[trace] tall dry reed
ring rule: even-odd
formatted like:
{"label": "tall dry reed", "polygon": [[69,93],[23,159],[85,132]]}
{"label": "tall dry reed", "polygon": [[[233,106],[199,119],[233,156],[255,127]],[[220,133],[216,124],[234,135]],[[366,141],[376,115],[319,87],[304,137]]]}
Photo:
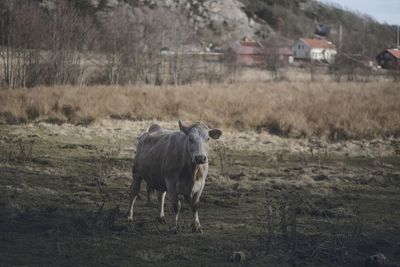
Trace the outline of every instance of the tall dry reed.
{"label": "tall dry reed", "polygon": [[216,126],[234,128],[240,130],[251,129],[266,130],[274,134],[285,136],[327,136],[332,139],[365,138],[400,136],[400,85],[388,82],[382,83],[292,83],[288,82],[268,83],[255,83],[248,83],[208,85],[209,84],[198,84],[176,87],[134,86],[126,87],[97,86],[93,87],[39,87],[31,89],[0,90],[0,119],[7,123],[17,123],[31,121],[47,121],[61,123],[65,122],[86,124],[97,118],[110,118],[137,120],[157,119],[161,120],[182,119],[190,121],[202,120]]}

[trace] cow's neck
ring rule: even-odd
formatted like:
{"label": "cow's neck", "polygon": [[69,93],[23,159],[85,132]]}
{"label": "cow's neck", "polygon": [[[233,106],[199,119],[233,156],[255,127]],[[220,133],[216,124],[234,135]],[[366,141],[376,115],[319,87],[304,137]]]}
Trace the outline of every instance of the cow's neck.
{"label": "cow's neck", "polygon": [[193,180],[194,181],[201,179],[201,177],[203,177],[204,170],[208,168],[208,163],[202,164],[197,164],[192,161],[192,158],[190,153],[189,146],[187,146],[187,155],[186,168],[189,172],[189,175]]}
{"label": "cow's neck", "polygon": [[190,177],[192,178],[194,182],[202,179],[206,177],[203,175],[207,172],[208,168],[208,163],[202,164],[196,164],[191,161],[189,163]]}
{"label": "cow's neck", "polygon": [[189,169],[191,174],[195,174],[194,173],[198,167],[199,165],[200,164],[193,163],[191,159],[191,156],[188,162],[188,169]]}

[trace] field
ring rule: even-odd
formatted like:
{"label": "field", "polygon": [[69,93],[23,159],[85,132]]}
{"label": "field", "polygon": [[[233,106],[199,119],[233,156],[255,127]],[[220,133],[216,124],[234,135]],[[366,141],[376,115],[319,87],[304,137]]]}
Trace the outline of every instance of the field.
{"label": "field", "polygon": [[[129,87],[37,88],[26,90],[0,91],[0,109],[3,123],[0,127],[0,257],[1,266],[174,266],[363,266],[366,257],[382,252],[391,264],[400,263],[400,194],[399,85],[390,83],[346,84],[300,84],[283,83],[250,84],[240,91],[242,85],[221,85],[217,88],[203,84],[184,87]],[[136,205],[134,223],[126,222],[132,161],[138,136],[145,131],[152,122],[157,121],[164,127],[176,129],[178,117],[187,121],[202,120],[223,130],[222,138],[210,143],[210,171],[201,201],[200,212],[203,234],[191,234],[191,211],[184,200],[180,217],[181,231],[176,235],[171,232],[168,225],[159,225],[156,220],[156,194],[152,196],[152,204],[147,207],[145,186]],[[167,208],[167,220],[171,219]]]}

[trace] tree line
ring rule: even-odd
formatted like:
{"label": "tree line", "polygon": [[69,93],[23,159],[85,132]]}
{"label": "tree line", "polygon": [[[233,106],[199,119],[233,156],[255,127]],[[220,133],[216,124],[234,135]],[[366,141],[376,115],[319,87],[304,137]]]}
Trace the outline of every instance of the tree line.
{"label": "tree line", "polygon": [[38,85],[52,85],[116,84],[143,83],[163,84],[161,83],[180,84],[205,76],[213,78],[217,72],[212,68],[201,68],[195,58],[187,56],[181,50],[196,41],[196,37],[187,21],[186,16],[168,9],[151,7],[139,9],[123,3],[104,12],[93,13],[85,12],[65,0],[57,2],[50,7],[45,7],[39,2],[31,0],[2,0],[0,4],[0,60],[4,86],[13,88],[20,87],[32,87]]}

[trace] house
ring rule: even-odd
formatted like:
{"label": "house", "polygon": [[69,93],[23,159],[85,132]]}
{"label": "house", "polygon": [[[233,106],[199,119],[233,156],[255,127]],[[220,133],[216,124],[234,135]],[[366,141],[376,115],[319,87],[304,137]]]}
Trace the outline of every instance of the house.
{"label": "house", "polygon": [[399,69],[400,67],[400,50],[399,48],[396,48],[392,49],[387,49],[376,56],[376,59],[379,65],[384,69]]}
{"label": "house", "polygon": [[335,45],[331,42],[326,39],[302,38],[295,42],[296,43],[292,46],[293,54],[294,58],[297,59],[311,61],[318,61],[330,63],[333,63],[337,52]]}
{"label": "house", "polygon": [[279,60],[280,60],[285,63],[293,63],[293,52],[291,48],[287,47],[281,47],[277,49],[278,57],[279,55]]}
{"label": "house", "polygon": [[170,47],[163,47],[159,49],[159,51],[160,55],[165,55],[163,56],[172,55],[174,54],[174,51],[172,51],[168,48]]}
{"label": "house", "polygon": [[229,51],[232,58],[233,62],[239,65],[254,66],[264,64],[265,60],[265,54],[263,45],[260,43],[247,37],[242,38],[242,39],[235,42],[231,45]]}

